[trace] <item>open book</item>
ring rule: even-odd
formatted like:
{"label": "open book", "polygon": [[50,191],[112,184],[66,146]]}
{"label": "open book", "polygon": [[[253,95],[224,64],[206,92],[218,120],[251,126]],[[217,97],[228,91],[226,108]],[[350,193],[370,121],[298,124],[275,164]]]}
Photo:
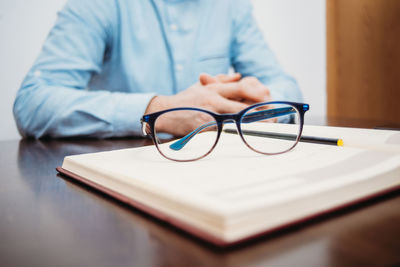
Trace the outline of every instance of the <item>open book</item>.
{"label": "open book", "polygon": [[[198,161],[181,163],[170,161],[162,157],[154,146],[144,147],[70,156],[65,157],[63,164],[57,170],[63,174],[79,180],[198,237],[220,246],[224,246],[240,242],[342,207],[350,205],[400,188],[400,132],[394,131],[315,126],[305,126],[303,134],[311,136],[342,138],[344,142],[343,147],[328,145],[300,143],[291,151],[281,155],[269,156],[256,153],[247,148],[237,135],[223,133],[214,151],[207,157]],[[207,132],[201,134],[206,138]]]}

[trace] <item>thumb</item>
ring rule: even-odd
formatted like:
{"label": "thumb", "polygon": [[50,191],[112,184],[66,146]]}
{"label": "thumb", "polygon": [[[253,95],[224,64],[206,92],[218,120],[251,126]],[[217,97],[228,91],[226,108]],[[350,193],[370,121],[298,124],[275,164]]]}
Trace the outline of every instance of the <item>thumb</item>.
{"label": "thumb", "polygon": [[199,78],[200,82],[202,85],[206,85],[218,82],[217,79],[210,75],[205,73],[201,73]]}
{"label": "thumb", "polygon": [[241,78],[241,74],[239,73],[236,73],[232,74],[220,74],[216,76],[217,81],[224,83],[235,82],[239,81]]}

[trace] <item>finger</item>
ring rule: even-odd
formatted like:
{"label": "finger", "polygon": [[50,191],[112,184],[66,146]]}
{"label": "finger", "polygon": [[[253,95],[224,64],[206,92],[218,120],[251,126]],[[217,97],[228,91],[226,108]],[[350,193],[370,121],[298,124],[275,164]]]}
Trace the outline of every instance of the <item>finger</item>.
{"label": "finger", "polygon": [[206,85],[219,82],[225,83],[232,82],[236,82],[240,80],[241,76],[241,74],[239,73],[235,73],[231,75],[223,74],[219,74],[214,77],[208,74],[202,73],[204,74],[200,74],[199,80],[202,85]]}
{"label": "finger", "polygon": [[205,73],[202,73],[201,75],[200,73],[199,80],[202,85],[206,85],[214,83],[217,83],[218,82],[217,79],[210,75]]}
{"label": "finger", "polygon": [[241,76],[241,74],[239,73],[235,73],[230,75],[224,74],[217,74],[215,78],[220,82],[225,83],[232,82],[236,82],[240,80]]}
{"label": "finger", "polygon": [[210,85],[209,87],[223,97],[226,98],[234,100],[240,100],[244,102],[254,103],[255,102],[262,102],[261,98],[259,97],[257,93],[254,92],[255,90],[251,88],[247,88],[243,86],[244,85],[239,83],[235,82],[237,83],[218,83]]}
{"label": "finger", "polygon": [[239,83],[235,82],[237,83],[217,83],[208,85],[207,88],[213,91],[214,91],[221,96],[225,98],[233,99],[237,99],[241,98],[240,87]]}
{"label": "finger", "polygon": [[253,77],[244,77],[240,82],[242,86],[242,93],[244,94],[243,97],[250,100],[258,102],[266,102],[271,100],[270,92],[268,87],[261,83],[257,78]]}
{"label": "finger", "polygon": [[265,102],[270,100],[270,93],[268,88],[260,83],[261,84],[251,84],[239,82],[234,83],[223,83],[213,84],[208,87],[213,90],[222,96],[226,98],[233,99],[240,99],[245,102],[255,103],[258,102]]}
{"label": "finger", "polygon": [[236,113],[248,107],[248,105],[243,103],[225,98],[221,96],[222,97],[216,97],[215,100],[214,107],[215,111],[222,114],[225,113]]}

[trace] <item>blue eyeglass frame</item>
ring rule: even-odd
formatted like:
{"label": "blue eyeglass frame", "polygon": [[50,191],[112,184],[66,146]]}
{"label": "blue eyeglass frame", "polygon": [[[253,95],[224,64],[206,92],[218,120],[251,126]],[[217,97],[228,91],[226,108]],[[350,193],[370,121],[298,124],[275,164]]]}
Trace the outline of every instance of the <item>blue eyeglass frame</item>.
{"label": "blue eyeglass frame", "polygon": [[[194,161],[205,157],[211,153],[218,142],[223,129],[223,124],[235,122],[239,134],[245,145],[255,152],[267,155],[275,155],[284,153],[289,151],[295,147],[299,141],[302,133],[304,122],[304,113],[309,110],[309,104],[285,101],[272,101],[270,102],[262,102],[250,106],[237,113],[218,114],[205,109],[190,107],[181,107],[159,111],[154,113],[143,115],[141,119],[142,129],[143,135],[151,137],[157,149],[161,155],[170,160],[181,162],[185,162]],[[185,110],[205,112],[214,118],[217,125],[217,136],[214,144],[207,153],[194,159],[180,160],[168,157],[160,149],[156,138],[154,125],[158,117],[163,114],[174,111],[180,111]],[[267,153],[256,150],[248,144],[243,136],[241,125],[243,123],[247,123],[278,117],[284,115],[290,114],[286,108],[278,108],[267,110],[263,110],[251,113],[244,117],[245,114],[250,110],[261,106],[270,105],[275,105],[278,104],[284,104],[292,106],[299,115],[299,133],[293,145],[286,150],[275,153]],[[171,149],[178,150],[182,148],[193,136],[205,128],[211,126],[206,124],[200,126],[185,136],[173,143],[170,147]]]}

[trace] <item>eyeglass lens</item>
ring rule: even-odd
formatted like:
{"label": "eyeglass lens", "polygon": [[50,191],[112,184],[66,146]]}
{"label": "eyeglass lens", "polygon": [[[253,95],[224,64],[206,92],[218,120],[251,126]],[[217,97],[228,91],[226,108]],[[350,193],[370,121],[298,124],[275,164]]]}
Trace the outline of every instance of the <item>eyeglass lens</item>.
{"label": "eyeglass lens", "polygon": [[300,117],[297,110],[292,106],[288,104],[275,104],[271,105],[262,105],[249,110],[242,116],[241,123],[241,128],[242,136],[246,144],[255,151],[266,154],[275,154],[287,151],[294,147],[300,134]]}
{"label": "eyeglass lens", "polygon": [[[218,132],[217,122],[215,121],[214,117],[205,112],[194,110],[177,110],[165,113],[159,116],[155,122],[155,137],[159,151],[166,157],[175,160],[191,160],[199,158],[211,151],[217,140]],[[180,122],[174,124],[173,132],[178,133],[180,138],[176,141],[171,141],[170,135],[165,134],[165,132],[169,132],[161,125],[169,121]]]}

